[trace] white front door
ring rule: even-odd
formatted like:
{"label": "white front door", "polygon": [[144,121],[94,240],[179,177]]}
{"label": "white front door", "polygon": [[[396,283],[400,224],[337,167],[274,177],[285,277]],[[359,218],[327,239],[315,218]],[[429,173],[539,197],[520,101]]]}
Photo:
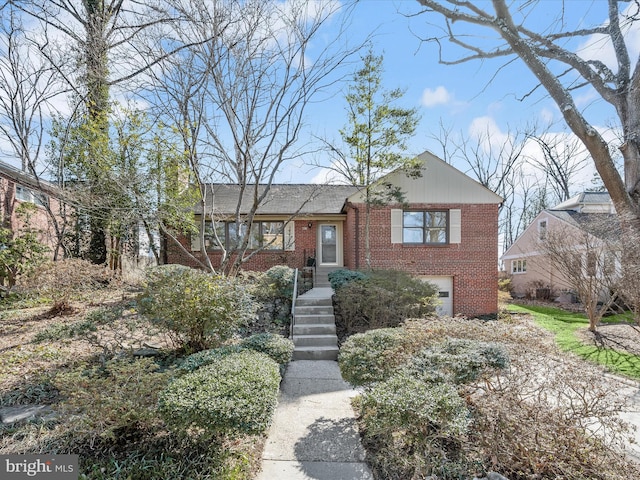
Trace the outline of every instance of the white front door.
{"label": "white front door", "polygon": [[319,227],[319,239],[320,265],[338,265],[341,258],[340,251],[339,230],[337,224],[321,224]]}

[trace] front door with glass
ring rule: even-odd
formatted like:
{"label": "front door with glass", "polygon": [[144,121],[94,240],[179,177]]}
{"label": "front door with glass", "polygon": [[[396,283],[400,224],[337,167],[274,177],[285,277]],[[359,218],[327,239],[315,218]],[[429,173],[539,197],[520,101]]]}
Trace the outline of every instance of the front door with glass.
{"label": "front door with glass", "polygon": [[326,224],[320,226],[320,264],[337,264],[338,256],[337,225]]}

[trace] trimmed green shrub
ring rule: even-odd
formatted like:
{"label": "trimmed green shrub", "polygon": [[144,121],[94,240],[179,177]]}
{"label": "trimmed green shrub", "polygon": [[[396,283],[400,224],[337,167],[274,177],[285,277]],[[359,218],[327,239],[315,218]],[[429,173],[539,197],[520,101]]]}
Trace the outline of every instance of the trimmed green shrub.
{"label": "trimmed green shrub", "polygon": [[265,277],[268,282],[274,297],[290,300],[292,296],[294,283],[295,270],[285,265],[277,265],[272,267],[265,272]]}
{"label": "trimmed green shrub", "polygon": [[403,272],[377,270],[370,273],[367,278],[355,280],[346,283],[336,290],[336,300],[337,312],[341,327],[349,334],[366,331],[370,329],[392,327],[398,326],[406,319],[428,316],[435,312],[437,288],[428,282],[424,282]]}
{"label": "trimmed green shrub", "polygon": [[429,478],[434,474],[443,479],[456,479],[469,478],[463,464],[468,463],[461,453],[461,448],[471,422],[471,417],[463,399],[459,396],[456,387],[448,383],[427,383],[403,371],[394,374],[385,381],[373,385],[371,389],[364,392],[356,403],[359,407],[364,435],[364,445],[373,445],[375,450],[384,452],[384,456],[375,453],[371,459],[374,469],[381,478]]}
{"label": "trimmed green shrub", "polygon": [[217,357],[208,364],[173,381],[161,394],[159,402],[159,412],[167,424],[179,430],[185,431],[193,427],[199,427],[208,435],[255,434],[262,433],[268,428],[276,408],[280,379],[278,364],[266,355],[258,352],[248,350]]}
{"label": "trimmed green shrub", "polygon": [[357,280],[364,280],[368,278],[368,275],[364,274],[363,272],[346,269],[339,269],[328,273],[328,279],[332,287],[336,292],[344,285]]}
{"label": "trimmed green shrub", "polygon": [[284,365],[290,362],[293,355],[294,347],[294,343],[289,339],[277,334],[267,333],[259,333],[242,340],[241,345],[246,348],[266,354],[280,365]]}
{"label": "trimmed green shrub", "polygon": [[176,343],[188,350],[197,351],[218,346],[231,337],[234,331],[255,313],[256,307],[247,287],[240,281],[234,278],[208,274],[203,272],[183,267],[166,267],[150,269],[146,287],[138,303],[140,312],[155,323],[169,332]]}
{"label": "trimmed green shrub", "polygon": [[402,343],[405,332],[400,328],[375,329],[364,333],[352,335],[341,347],[338,360],[342,376],[348,382],[355,386],[365,386],[385,379],[396,370],[398,363],[392,354]]}
{"label": "trimmed green shrub", "polygon": [[428,439],[464,435],[470,422],[470,415],[463,400],[458,394],[455,386],[445,383],[433,384],[425,382],[405,372],[398,372],[383,382],[378,383],[362,394],[360,402],[362,417],[368,436],[386,434],[393,431],[403,431],[410,439],[410,443],[419,444]]}
{"label": "trimmed green shrub", "polygon": [[482,373],[490,369],[505,369],[509,363],[509,357],[505,347],[499,344],[471,340],[450,338],[443,343],[425,348],[415,356],[406,371],[425,381],[437,382],[447,378],[454,384],[464,384],[477,380]]}
{"label": "trimmed green shrub", "polygon": [[191,372],[199,368],[207,365],[219,358],[230,354],[242,352],[246,349],[240,345],[229,345],[213,349],[203,350],[190,355],[183,360],[179,368],[184,371]]}
{"label": "trimmed green shrub", "polygon": [[279,364],[284,365],[290,361],[293,355],[294,345],[290,339],[285,338],[280,335],[268,333],[259,333],[245,339],[240,344],[228,345],[222,347],[200,351],[186,357],[180,365],[180,369],[187,372],[191,372],[197,369],[207,365],[222,357],[247,350],[251,350],[263,353]]}

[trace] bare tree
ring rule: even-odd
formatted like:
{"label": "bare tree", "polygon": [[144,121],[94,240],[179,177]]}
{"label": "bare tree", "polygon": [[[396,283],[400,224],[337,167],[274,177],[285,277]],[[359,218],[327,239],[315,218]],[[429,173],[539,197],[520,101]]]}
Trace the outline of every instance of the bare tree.
{"label": "bare tree", "polygon": [[608,310],[617,297],[620,274],[620,231],[612,226],[618,224],[607,214],[593,214],[590,218],[581,222],[580,228],[570,227],[556,227],[548,229],[538,243],[539,248],[548,262],[548,268],[559,272],[569,288],[575,291],[583,305],[589,320],[589,330],[595,332],[602,317]]}
{"label": "bare tree", "polygon": [[[11,148],[11,152],[1,153],[20,160],[20,169],[31,175],[41,191],[46,190],[41,181],[46,170],[42,157],[47,120],[51,114],[51,101],[65,92],[64,86],[60,85],[55,70],[41,55],[35,43],[29,39],[19,14],[13,6],[8,4],[0,12],[0,81],[0,134]],[[54,250],[54,258],[58,257],[62,248],[67,226],[64,205],[54,210],[50,202],[43,202],[42,206],[48,215],[56,237],[56,246]],[[11,200],[5,203],[12,206],[15,203]],[[8,218],[12,217],[9,211]]]}
{"label": "bare tree", "polygon": [[12,154],[20,160],[22,171],[29,171],[34,168],[43,145],[43,135],[45,127],[43,119],[47,114],[49,100],[59,92],[54,90],[55,82],[53,68],[39,59],[37,49],[26,37],[22,23],[12,6],[8,5],[0,13],[0,52],[4,52],[0,57],[0,132],[12,149]]}
{"label": "bare tree", "polygon": [[[40,51],[48,60],[51,66],[73,93],[73,101],[77,116],[71,120],[76,125],[85,124],[84,140],[86,153],[60,155],[56,158],[64,158],[65,164],[56,172],[67,174],[67,164],[74,164],[75,181],[88,186],[90,195],[84,199],[90,217],[91,237],[87,255],[94,263],[106,263],[108,256],[107,244],[109,211],[92,204],[92,199],[107,198],[112,194],[105,182],[109,175],[110,162],[108,150],[109,134],[110,86],[128,75],[113,75],[114,71],[120,72],[125,70],[126,61],[131,55],[123,54],[132,39],[151,22],[156,21],[150,16],[142,17],[151,9],[138,2],[125,2],[121,0],[50,0],[13,0],[12,4],[24,14],[38,22],[41,30],[34,37],[38,42]],[[60,56],[59,42],[52,40],[60,34],[73,48],[65,50],[75,53]],[[67,147],[63,143],[64,135],[57,138],[62,151]],[[72,148],[78,148],[79,141]],[[114,60],[119,65],[114,68]]]}
{"label": "bare tree", "polygon": [[[305,122],[304,114],[311,100],[342,77],[340,68],[356,50],[343,45],[346,24],[342,24],[337,36],[322,46],[313,43],[330,20],[342,13],[347,18],[350,10],[341,13],[338,3],[293,1],[287,3],[231,0],[215,2],[198,0],[177,0],[172,3],[184,24],[176,34],[176,42],[188,42],[187,38],[210,38],[181,52],[195,60],[187,64],[179,62],[164,65],[172,80],[180,79],[180,83],[164,87],[167,112],[182,125],[184,137],[190,144],[191,164],[195,181],[200,185],[202,194],[201,206],[212,205],[206,196],[212,194],[205,184],[215,181],[237,185],[240,190],[235,212],[203,211],[200,236],[203,241],[205,216],[214,224],[220,221],[219,213],[231,213],[225,220],[235,224],[232,248],[224,249],[221,271],[234,275],[256,251],[250,250],[251,228],[256,214],[268,195],[277,174],[288,165],[305,154],[306,143],[301,137]],[[155,73],[154,84],[167,81]],[[205,254],[204,263],[213,268]]]}
{"label": "bare tree", "polygon": [[530,128],[508,131],[498,139],[488,126],[484,131],[477,132],[473,137],[460,133],[455,135],[441,124],[440,132],[434,139],[439,142],[442,147],[443,151],[447,150],[447,162],[457,165],[484,186],[501,196],[503,200],[499,212],[500,218],[499,227],[504,249],[508,248],[513,242],[521,230],[519,224],[521,217],[519,213],[522,207],[518,197],[523,190],[522,186],[526,176],[523,171],[524,157],[523,153],[528,137],[534,129]]}
{"label": "bare tree", "polygon": [[573,193],[571,189],[575,175],[586,166],[589,160],[589,156],[584,150],[584,145],[575,137],[569,139],[564,136],[553,135],[549,132],[529,136],[540,146],[542,157],[532,155],[531,160],[533,165],[540,169],[545,176],[548,185],[553,192],[557,203],[570,199]]}
{"label": "bare tree", "polygon": [[[568,7],[565,2],[541,3],[534,1],[507,5],[506,0],[492,0],[493,11],[485,10],[473,2],[463,2],[456,0],[417,0],[425,9],[425,15],[438,14],[445,20],[442,37],[425,39],[440,42],[443,38],[470,53],[454,60],[446,60],[441,53],[440,63],[449,64],[492,58],[519,58],[527,66],[560,109],[566,123],[587,149],[599,174],[611,196],[617,211],[628,224],[624,227],[636,232],[640,231],[640,110],[640,61],[633,66],[625,40],[624,29],[638,20],[639,6],[637,2],[630,3],[625,12],[619,12],[619,0],[610,0],[596,4],[609,9],[602,14],[609,20],[599,25],[573,30],[567,28],[561,13]],[[614,160],[602,135],[577,107],[575,97],[586,87],[593,88],[603,99],[615,108],[624,142],[619,147],[624,158],[624,179],[616,168]],[[567,46],[596,35],[606,40],[613,48],[616,66],[612,68],[601,61],[581,57]],[[558,14],[553,24],[543,31],[537,32],[527,27],[528,15],[533,8],[558,8]],[[466,25],[493,30],[497,35],[492,46],[484,36],[475,44],[459,30]],[[559,67],[560,74],[554,74],[554,67]]]}
{"label": "bare tree", "polygon": [[[63,162],[58,171],[61,183],[66,181],[65,175],[71,175],[71,183],[85,185],[85,195],[76,195],[85,213],[89,213],[90,241],[85,255],[96,263],[105,263],[112,251],[107,244],[119,243],[119,233],[114,237],[113,232],[120,230],[117,217],[112,216],[112,203],[106,200],[119,196],[119,186],[108,182],[117,176],[112,172],[117,152],[110,151],[111,125],[112,89],[117,85],[121,92],[126,90],[127,85],[143,73],[190,45],[159,42],[161,47],[154,49],[152,57],[148,54],[152,49],[142,43],[150,37],[144,35],[148,30],[167,26],[176,20],[170,5],[165,2],[132,2],[121,0],[12,0],[11,3],[25,15],[38,22],[40,30],[34,37],[40,51],[48,60],[51,66],[72,92],[73,114],[67,127],[58,128],[64,132],[56,138],[60,153],[55,156]],[[65,144],[66,139],[76,140],[72,145]],[[111,264],[118,264],[117,259],[109,259]],[[62,51],[73,52],[65,56],[61,55]],[[62,43],[66,45],[65,49],[59,48]]]}
{"label": "bare tree", "polygon": [[618,269],[620,274],[616,286],[616,291],[622,301],[623,307],[627,307],[632,311],[636,323],[640,326],[640,250],[637,245],[640,245],[640,236],[626,233],[620,237],[620,248],[626,254],[619,260]]}

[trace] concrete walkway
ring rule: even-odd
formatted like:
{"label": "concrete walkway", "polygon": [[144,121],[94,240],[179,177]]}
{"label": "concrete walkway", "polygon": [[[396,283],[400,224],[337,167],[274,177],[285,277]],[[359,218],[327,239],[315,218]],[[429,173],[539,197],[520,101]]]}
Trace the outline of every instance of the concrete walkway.
{"label": "concrete walkway", "polygon": [[373,476],[364,461],[365,454],[361,444],[350,400],[357,393],[342,379],[336,362],[323,360],[300,360],[289,363],[281,387],[279,402],[263,453],[262,469],[256,480],[372,480]]}

